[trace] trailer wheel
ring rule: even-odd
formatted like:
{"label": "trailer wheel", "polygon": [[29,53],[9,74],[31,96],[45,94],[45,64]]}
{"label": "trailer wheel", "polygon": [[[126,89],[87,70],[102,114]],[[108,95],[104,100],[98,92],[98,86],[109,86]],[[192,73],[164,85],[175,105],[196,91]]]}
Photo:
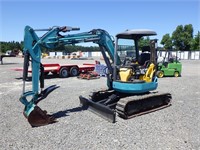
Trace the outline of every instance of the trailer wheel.
{"label": "trailer wheel", "polygon": [[174,73],[174,77],[179,77],[179,72],[175,71]]}
{"label": "trailer wheel", "polygon": [[72,67],[70,70],[70,75],[73,76],[77,76],[79,72],[79,69],[76,67]]}
{"label": "trailer wheel", "polygon": [[158,78],[162,78],[164,75],[163,71],[158,71],[157,70],[156,75]]}
{"label": "trailer wheel", "polygon": [[69,76],[69,72],[68,72],[67,68],[61,68],[59,72],[59,76],[62,78],[67,78]]}

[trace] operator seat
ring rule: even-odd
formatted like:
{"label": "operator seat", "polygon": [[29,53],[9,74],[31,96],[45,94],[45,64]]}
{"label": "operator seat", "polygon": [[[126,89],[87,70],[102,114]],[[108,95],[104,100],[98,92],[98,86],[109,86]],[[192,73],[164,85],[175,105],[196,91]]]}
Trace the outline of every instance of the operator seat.
{"label": "operator seat", "polygon": [[149,61],[150,59],[150,46],[143,46],[142,48],[142,52],[138,59],[138,61],[139,65],[144,66],[146,61]]}

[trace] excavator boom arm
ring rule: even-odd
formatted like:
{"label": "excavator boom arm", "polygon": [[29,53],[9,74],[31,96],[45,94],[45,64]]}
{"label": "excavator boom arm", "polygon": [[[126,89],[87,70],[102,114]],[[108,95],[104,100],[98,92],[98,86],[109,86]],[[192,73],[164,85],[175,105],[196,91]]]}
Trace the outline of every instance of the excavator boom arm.
{"label": "excavator boom arm", "polygon": [[[24,32],[24,52],[23,87],[23,92],[20,98],[20,102],[25,105],[24,114],[27,119],[32,126],[39,126],[55,122],[55,119],[51,116],[46,114],[46,111],[43,111],[37,106],[38,102],[47,97],[49,93],[59,87],[54,85],[47,88],[43,91],[44,85],[44,69],[41,63],[41,47],[45,47],[49,49],[55,48],[61,45],[67,45],[71,44],[73,45],[79,43],[88,42],[92,42],[98,44],[110,73],[112,73],[112,69],[111,62],[105,53],[107,52],[111,60],[114,61],[114,44],[111,37],[105,30],[99,29],[94,29],[90,31],[76,34],[72,34],[62,35],[61,32],[67,32],[80,29],[79,28],[69,27],[63,26],[65,27],[54,27],[47,29],[34,29],[29,26],[26,26]],[[27,78],[29,63],[31,60],[32,74],[32,91],[26,91],[25,86],[25,82]],[[47,31],[42,37],[38,37],[36,33],[38,31]],[[26,98],[32,96],[30,101]],[[39,92],[39,86],[41,90]]]}

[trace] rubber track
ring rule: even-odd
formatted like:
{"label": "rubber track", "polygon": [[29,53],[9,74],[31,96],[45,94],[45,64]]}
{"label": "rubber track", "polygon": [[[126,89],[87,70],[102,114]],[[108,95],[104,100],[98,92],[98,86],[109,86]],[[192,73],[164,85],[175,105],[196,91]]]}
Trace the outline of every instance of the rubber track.
{"label": "rubber track", "polygon": [[[162,93],[154,92],[150,92],[144,95],[137,95],[121,98],[117,103],[116,107],[116,111],[121,118],[127,119],[141,115],[155,111],[169,106],[171,105],[171,98],[172,98],[170,93]],[[159,104],[154,105],[153,103],[159,101]],[[132,111],[134,111],[135,108],[136,113]],[[132,113],[130,112],[131,110],[132,112]],[[148,108],[143,108],[146,107]],[[146,102],[146,106],[145,104]],[[139,109],[141,110],[138,110]]]}

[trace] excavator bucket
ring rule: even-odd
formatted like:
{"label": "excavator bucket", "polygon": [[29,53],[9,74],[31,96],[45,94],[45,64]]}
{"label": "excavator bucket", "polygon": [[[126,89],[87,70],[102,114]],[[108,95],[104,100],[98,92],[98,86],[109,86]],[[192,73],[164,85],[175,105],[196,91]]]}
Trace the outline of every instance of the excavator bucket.
{"label": "excavator bucket", "polygon": [[27,92],[25,95],[20,98],[20,101],[25,105],[24,112],[23,111],[24,116],[25,116],[32,127],[37,127],[46,125],[51,124],[57,122],[55,117],[52,115],[47,114],[47,111],[45,110],[43,110],[38,106],[37,105],[40,101],[44,99],[53,91],[59,87],[60,86],[52,85],[44,90],[38,95],[38,99],[35,101],[33,100],[29,102],[26,100],[26,96],[30,95],[31,93],[32,92]]}
{"label": "excavator bucket", "polygon": [[32,127],[37,127],[46,125],[51,124],[57,122],[55,117],[51,115],[48,115],[46,110],[42,110],[40,107],[36,106],[35,106],[31,113],[27,116],[24,110],[24,115],[27,119],[29,123]]}

